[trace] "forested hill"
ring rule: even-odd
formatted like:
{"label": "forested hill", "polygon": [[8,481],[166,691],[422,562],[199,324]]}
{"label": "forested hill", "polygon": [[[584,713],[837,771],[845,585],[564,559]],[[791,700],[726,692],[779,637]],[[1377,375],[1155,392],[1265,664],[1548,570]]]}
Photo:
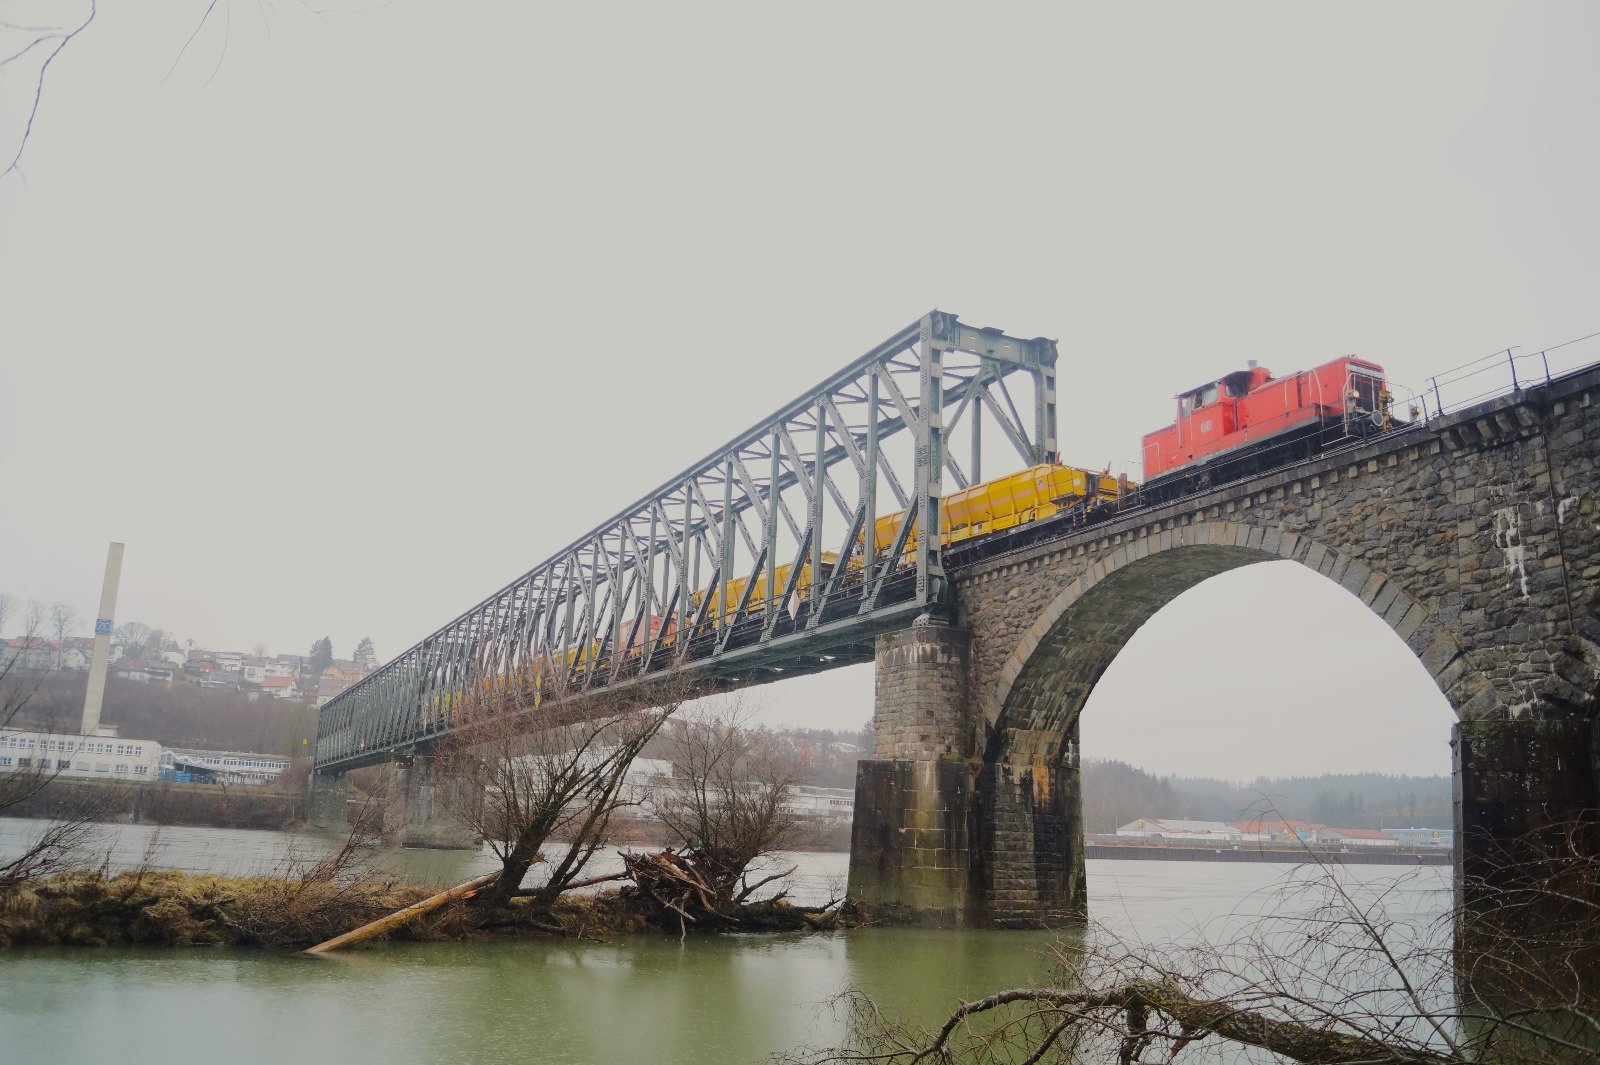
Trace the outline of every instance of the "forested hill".
{"label": "forested hill", "polygon": [[1247,785],[1200,777],[1160,777],[1120,761],[1085,761],[1082,779],[1086,832],[1105,833],[1144,816],[1226,821],[1276,816],[1346,827],[1449,827],[1452,823],[1452,784],[1449,776],[1425,777],[1362,773],[1259,779]]}

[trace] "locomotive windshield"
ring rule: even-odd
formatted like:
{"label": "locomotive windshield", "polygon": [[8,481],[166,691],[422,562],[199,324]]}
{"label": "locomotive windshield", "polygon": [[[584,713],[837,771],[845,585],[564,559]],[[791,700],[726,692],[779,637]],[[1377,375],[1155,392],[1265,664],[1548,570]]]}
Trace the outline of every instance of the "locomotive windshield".
{"label": "locomotive windshield", "polygon": [[1379,395],[1382,390],[1382,382],[1381,378],[1359,371],[1352,371],[1350,375],[1349,390],[1359,409],[1366,410],[1375,410],[1379,405]]}
{"label": "locomotive windshield", "polygon": [[1181,414],[1189,414],[1199,408],[1213,404],[1217,401],[1219,393],[1219,387],[1215,382],[1179,396]]}

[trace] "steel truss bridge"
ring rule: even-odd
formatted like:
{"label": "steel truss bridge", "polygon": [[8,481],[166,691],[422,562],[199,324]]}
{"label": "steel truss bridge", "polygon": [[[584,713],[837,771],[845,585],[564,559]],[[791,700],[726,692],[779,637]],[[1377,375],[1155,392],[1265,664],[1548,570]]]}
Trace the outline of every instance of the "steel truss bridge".
{"label": "steel truss bridge", "polygon": [[[951,314],[933,310],[491,595],[329,702],[321,710],[316,751],[317,769],[332,772],[391,759],[461,727],[473,708],[532,714],[602,692],[646,694],[661,681],[679,677],[696,692],[728,689],[873,659],[873,637],[946,612],[949,600],[939,529],[941,495],[983,480],[985,442],[999,441],[1006,458],[996,473],[1043,462],[1055,452],[1055,342],[969,326]],[[894,515],[892,539],[880,544],[881,519]]]}

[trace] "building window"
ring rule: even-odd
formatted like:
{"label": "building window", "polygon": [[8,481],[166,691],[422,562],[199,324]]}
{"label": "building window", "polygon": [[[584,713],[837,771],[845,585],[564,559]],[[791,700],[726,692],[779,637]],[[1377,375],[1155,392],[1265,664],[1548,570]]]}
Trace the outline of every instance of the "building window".
{"label": "building window", "polygon": [[74,767],[76,771],[85,772],[90,771],[90,764],[86,761],[77,761]]}
{"label": "building window", "polygon": [[27,757],[19,757],[17,760],[17,768],[27,768],[31,766],[31,758]]}
{"label": "building window", "polygon": [[117,763],[113,772],[120,774],[127,774],[129,770],[128,764],[124,763]]}
{"label": "building window", "polygon": [[56,762],[56,766],[57,770],[67,770],[71,768],[71,762],[67,759],[58,759]]}
{"label": "building window", "polygon": [[12,758],[9,756],[0,756],[0,766],[10,766],[12,763]]}
{"label": "building window", "polygon": [[108,772],[110,768],[109,763],[97,762],[95,765],[95,772]]}
{"label": "building window", "polygon": [[145,775],[147,771],[147,767],[144,765],[136,765],[134,768],[134,775]]}

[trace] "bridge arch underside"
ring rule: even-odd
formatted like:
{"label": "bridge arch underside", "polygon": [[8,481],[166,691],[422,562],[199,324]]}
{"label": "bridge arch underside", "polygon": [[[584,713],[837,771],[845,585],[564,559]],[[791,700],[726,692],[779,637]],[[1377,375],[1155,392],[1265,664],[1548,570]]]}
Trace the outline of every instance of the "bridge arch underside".
{"label": "bridge arch underside", "polygon": [[1269,548],[1203,543],[1127,553],[1120,564],[1104,560],[1064,584],[1021,636],[994,685],[979,694],[982,782],[978,832],[985,844],[982,904],[989,922],[1003,926],[1028,926],[1081,918],[1088,910],[1078,751],[1079,715],[1100,679],[1134,634],[1168,603],[1209,578],[1241,567],[1286,558],[1314,568],[1359,598],[1411,647],[1458,711],[1484,684],[1463,667],[1459,646],[1425,607],[1383,576],[1327,547],[1288,537]]}
{"label": "bridge arch underside", "polygon": [[[1098,577],[1080,577],[1061,591],[1026,632],[1001,675],[999,689],[985,699],[982,742],[986,762],[1028,766],[1076,765],[1077,718],[1101,677],[1136,632],[1168,603],[1207,579],[1241,567],[1295,556],[1256,548],[1204,544],[1177,547],[1135,559]],[[1319,549],[1319,572],[1341,576],[1341,585],[1359,597],[1413,649],[1457,710],[1486,684],[1463,668],[1459,647],[1420,603],[1365,566],[1353,566],[1336,551]]]}

